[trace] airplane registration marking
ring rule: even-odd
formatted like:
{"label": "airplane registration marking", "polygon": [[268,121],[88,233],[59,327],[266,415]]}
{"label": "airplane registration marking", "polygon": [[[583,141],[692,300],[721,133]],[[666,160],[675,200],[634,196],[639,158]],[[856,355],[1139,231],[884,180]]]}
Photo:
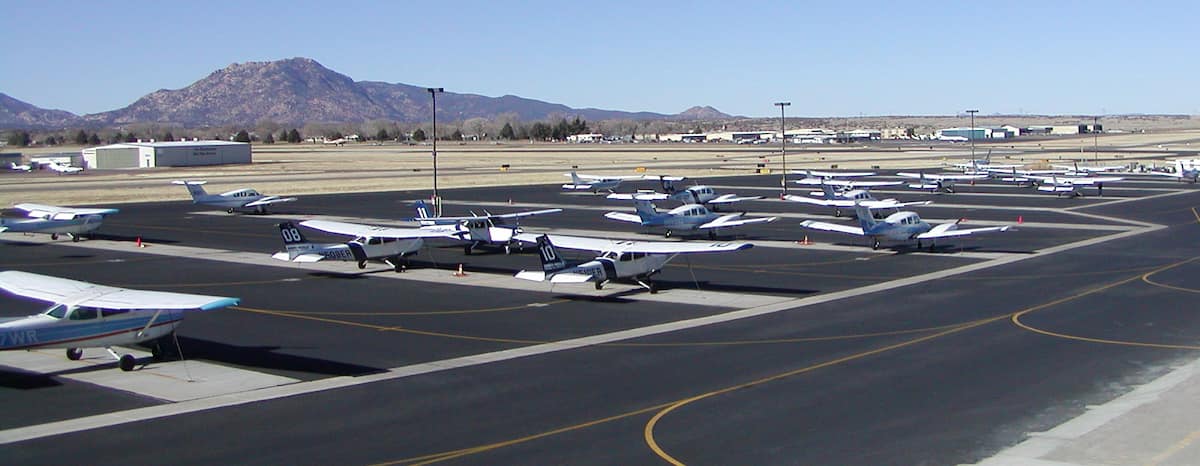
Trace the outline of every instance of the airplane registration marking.
{"label": "airplane registration marking", "polygon": [[0,347],[37,345],[40,341],[36,330],[20,330],[0,333]]}

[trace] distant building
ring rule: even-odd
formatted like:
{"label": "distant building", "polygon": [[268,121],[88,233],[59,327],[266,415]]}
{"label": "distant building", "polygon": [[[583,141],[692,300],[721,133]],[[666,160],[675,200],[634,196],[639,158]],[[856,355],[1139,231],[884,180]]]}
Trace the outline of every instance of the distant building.
{"label": "distant building", "polygon": [[955,127],[953,128],[947,128],[937,131],[936,137],[940,139],[945,138],[965,138],[968,140],[983,140],[991,137],[991,129],[987,128],[973,127]]}
{"label": "distant building", "polygon": [[252,162],[251,144],[215,140],[195,141],[121,143],[85,149],[80,152],[88,168],[101,169],[142,168],[176,166],[191,166],[237,164],[247,164]]}

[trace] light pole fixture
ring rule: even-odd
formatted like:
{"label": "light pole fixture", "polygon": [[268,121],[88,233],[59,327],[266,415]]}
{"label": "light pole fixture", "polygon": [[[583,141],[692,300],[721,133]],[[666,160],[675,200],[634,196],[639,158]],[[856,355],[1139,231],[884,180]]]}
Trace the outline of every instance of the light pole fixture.
{"label": "light pole fixture", "polygon": [[438,190],[437,159],[437,142],[436,119],[437,110],[436,103],[436,94],[444,92],[444,88],[427,88],[426,90],[430,93],[432,100],[432,136],[433,140],[432,147],[433,177],[433,196],[434,208],[437,215],[440,216],[441,212],[441,205]]}
{"label": "light pole fixture", "polygon": [[787,175],[786,158],[786,141],[785,116],[785,107],[790,106],[791,102],[775,102],[774,105],[779,107],[781,111],[781,144],[782,166],[781,185],[782,183],[783,194],[786,195],[788,191],[786,176]]}
{"label": "light pole fixture", "polygon": [[967,134],[970,142],[971,152],[971,158],[973,164],[975,159],[975,136],[974,138],[975,131],[975,115],[980,110],[974,109],[970,109],[965,111],[971,115],[971,121],[970,128]]}
{"label": "light pole fixture", "polygon": [[1099,116],[1093,116],[1093,125],[1092,130],[1094,137],[1094,160],[1097,165],[1099,160],[1098,155],[1098,135],[1099,131],[1098,120]]}

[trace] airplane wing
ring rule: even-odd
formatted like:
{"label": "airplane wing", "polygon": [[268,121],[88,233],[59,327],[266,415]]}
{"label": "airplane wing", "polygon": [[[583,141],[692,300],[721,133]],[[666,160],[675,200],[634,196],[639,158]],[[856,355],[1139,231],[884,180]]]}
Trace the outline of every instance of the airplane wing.
{"label": "airplane wing", "polygon": [[648,200],[652,201],[659,200],[666,200],[671,198],[668,194],[654,192],[652,193],[613,193],[606,196],[607,199],[622,200]]}
{"label": "airplane wing", "polygon": [[[924,179],[937,181],[948,180],[973,180],[986,179],[988,175],[984,174],[923,174]],[[898,172],[897,175],[904,177],[918,179],[922,178],[922,173]]]}
{"label": "airplane wing", "polygon": [[441,223],[453,223],[463,221],[469,221],[489,219],[508,219],[547,214],[552,213],[557,213],[563,211],[559,207],[552,209],[545,209],[539,210],[518,212],[505,214],[495,214],[471,216],[424,218],[414,218],[410,220],[423,220],[427,221],[432,220]]}
{"label": "airplane wing", "polygon": [[627,222],[642,224],[642,218],[635,214],[624,213],[620,212],[607,212],[604,216],[610,219]]}
{"label": "airplane wing", "polygon": [[933,203],[928,200],[921,201],[899,202],[894,199],[876,200],[854,200],[846,199],[828,200],[802,196],[789,195],[785,197],[786,200],[829,207],[852,208],[857,203],[869,209],[881,209],[898,208],[907,206],[926,205]]}
{"label": "airplane wing", "polygon": [[[593,275],[566,272],[552,274],[549,278],[550,283],[584,283],[594,279]],[[544,271],[528,271],[522,270],[515,275],[515,278],[534,281],[548,281]]]}
{"label": "airplane wing", "polygon": [[17,271],[0,271],[0,288],[13,294],[39,300],[60,303],[66,303],[107,309],[130,310],[210,310],[238,304],[240,300],[235,298],[154,291],[137,290],[107,286],[50,276]]}
{"label": "airplane wing", "polygon": [[723,194],[707,202],[709,204],[730,204],[743,201],[764,199],[764,196],[738,196],[734,194]]}
{"label": "airplane wing", "polygon": [[299,199],[295,197],[287,197],[287,198],[276,196],[268,196],[243,205],[243,207],[253,207],[288,202],[293,202]]}
{"label": "airplane wing", "polygon": [[[577,177],[584,180],[601,181],[621,180],[642,179],[646,179],[644,175],[616,175],[602,176],[596,175],[576,174]],[[570,173],[563,175],[569,177],[572,175]],[[658,179],[657,177],[650,179]]]}
{"label": "airplane wing", "polygon": [[440,229],[424,229],[387,227],[319,220],[300,221],[300,225],[325,232],[356,237],[393,238],[403,239],[414,238],[449,237],[453,236],[449,231]]}
{"label": "airplane wing", "polygon": [[[558,248],[602,252],[628,252],[654,254],[701,253],[737,251],[753,247],[753,243],[737,242],[715,242],[711,243],[691,242],[665,241],[613,240],[607,239],[557,235],[547,235],[551,243]],[[516,236],[520,241],[535,243],[540,234],[523,233]]]}
{"label": "airplane wing", "polygon": [[707,229],[731,227],[760,223],[768,223],[777,220],[777,217],[765,217],[745,219],[741,218],[741,214],[730,214],[719,217],[714,220],[698,226],[697,229]]}
{"label": "airplane wing", "polygon": [[1011,226],[991,227],[987,227],[967,229],[959,229],[957,223],[948,223],[934,226],[930,231],[916,235],[916,239],[934,239],[952,237],[967,236],[977,234],[1000,232],[1005,232],[1010,230]]}
{"label": "airplane wing", "polygon": [[805,228],[851,234],[862,236],[866,235],[861,227],[808,220],[800,222],[800,226]]}
{"label": "airplane wing", "polygon": [[25,211],[29,217],[43,218],[68,219],[84,215],[108,215],[118,213],[119,209],[103,208],[79,208],[63,207],[30,203],[24,203],[13,206],[17,209]]}
{"label": "airplane wing", "polygon": [[800,174],[815,177],[837,178],[841,177],[845,178],[870,176],[876,174],[873,172],[830,172],[806,170],[799,170],[791,172],[794,174]]}

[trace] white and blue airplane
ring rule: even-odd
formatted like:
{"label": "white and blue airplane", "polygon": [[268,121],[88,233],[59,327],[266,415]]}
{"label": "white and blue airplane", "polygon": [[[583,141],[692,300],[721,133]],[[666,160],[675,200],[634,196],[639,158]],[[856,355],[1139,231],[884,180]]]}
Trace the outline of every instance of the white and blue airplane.
{"label": "white and blue airplane", "polygon": [[625,180],[636,180],[645,179],[644,175],[609,175],[605,176],[595,175],[578,174],[573,170],[565,175],[572,179],[571,183],[562,185],[563,191],[590,191],[597,193],[602,190],[613,191]]}
{"label": "white and blue airplane", "polygon": [[710,211],[702,205],[694,204],[685,204],[662,213],[658,212],[651,200],[634,195],[633,199],[635,204],[636,214],[617,212],[606,212],[605,217],[610,219],[639,224],[644,227],[665,229],[665,236],[670,237],[674,231],[707,231],[710,238],[715,238],[718,229],[736,227],[751,224],[773,222],[778,217],[742,218],[745,213],[736,213],[720,215]]}
{"label": "white and blue airplane", "polygon": [[61,175],[64,174],[75,174],[83,171],[84,169],[81,167],[76,167],[68,165],[64,165],[56,162],[50,162],[45,166]]}
{"label": "white and blue airplane", "polygon": [[610,199],[631,200],[636,196],[643,199],[652,200],[663,200],[672,199],[684,204],[696,204],[703,205],[714,211],[721,207],[744,201],[764,199],[764,196],[739,196],[735,194],[718,194],[712,187],[703,185],[695,185],[684,188],[677,187],[674,182],[683,180],[682,177],[659,176],[658,178],[662,186],[663,192],[659,193],[651,191],[641,191],[632,194],[626,193],[613,193],[606,197]]}
{"label": "white and blue airplane", "polygon": [[[138,362],[131,354],[117,355],[112,346],[138,344],[168,336],[182,323],[184,311],[206,311],[239,304],[238,298],[128,289],[18,271],[0,271],[0,289],[15,295],[55,303],[46,311],[29,317],[4,319],[0,323],[0,350],[27,350],[47,348],[65,348],[67,359],[78,360],[83,356],[82,348],[104,348],[118,361],[121,371],[132,371]],[[161,357],[164,349],[155,344],[152,348],[155,357]]]}
{"label": "white and blue airplane", "polygon": [[405,258],[417,254],[422,246],[424,238],[447,237],[446,232],[407,228],[398,228],[319,220],[310,220],[299,223],[302,226],[334,234],[353,236],[353,240],[343,243],[311,243],[291,221],[278,224],[279,230],[285,245],[285,251],[273,255],[273,259],[303,263],[310,263],[324,260],[353,261],[357,263],[359,269],[364,269],[368,261],[380,261],[390,266],[397,272],[403,272],[407,266]]}
{"label": "white and blue airplane", "polygon": [[17,209],[25,211],[30,218],[24,219],[0,219],[0,232],[42,233],[50,235],[52,240],[57,240],[60,234],[67,234],[75,243],[82,237],[89,234],[101,226],[105,216],[118,213],[119,209],[107,208],[79,208],[65,207],[28,203],[23,203],[13,206]]}
{"label": "white and blue airplane", "polygon": [[1067,176],[1057,175],[1045,176],[1043,175],[1026,175],[1026,177],[1038,183],[1037,191],[1052,193],[1061,196],[1082,197],[1084,194],[1080,188],[1087,187],[1096,187],[1101,195],[1103,194],[1103,187],[1104,183],[1108,183],[1122,181],[1122,177]]}
{"label": "white and blue airplane", "polygon": [[32,166],[28,164],[18,164],[14,162],[9,162],[9,169],[13,171],[32,172]]}
{"label": "white and blue airplane", "polygon": [[918,249],[922,247],[922,241],[928,240],[930,250],[934,249],[934,242],[939,239],[988,233],[1009,231],[1010,226],[974,228],[970,229],[960,229],[959,224],[962,220],[932,226],[922,220],[915,212],[903,211],[890,215],[881,221],[875,219],[865,206],[857,205],[855,208],[859,226],[854,226],[807,220],[799,224],[805,228],[863,236],[872,239],[872,249],[878,249],[882,239],[898,241],[907,241],[916,240]]}
{"label": "white and blue airplane", "polygon": [[420,222],[422,230],[442,232],[446,236],[465,241],[464,253],[469,256],[475,248],[486,245],[502,247],[506,255],[514,249],[522,249],[522,243],[516,239],[516,235],[522,231],[519,224],[520,219],[525,217],[562,212],[560,208],[547,209],[501,214],[492,214],[485,211],[485,215],[477,215],[453,217],[435,216],[429,207],[422,199],[416,202],[417,217],[408,220]]}
{"label": "white and blue airplane", "polygon": [[938,192],[953,193],[955,183],[962,181],[971,181],[987,179],[989,176],[984,173],[960,174],[932,173],[928,174],[922,171],[917,173],[907,172],[898,172],[897,176],[908,178],[917,179],[919,182],[906,184],[911,189],[928,190],[932,192]]}
{"label": "white and blue airplane", "polygon": [[822,196],[820,199],[808,196],[788,195],[783,198],[789,201],[834,208],[834,216],[841,217],[842,209],[853,208],[857,203],[872,210],[891,210],[898,211],[901,207],[927,205],[932,202],[927,200],[919,201],[901,202],[893,198],[877,199],[866,189],[854,189],[838,192],[829,184],[821,184],[823,191],[814,191],[809,194],[813,196]]}
{"label": "white and blue airplane", "polygon": [[[629,279],[653,293],[657,293],[657,288],[650,278],[661,271],[664,266],[677,255],[685,254],[730,252],[752,248],[754,244],[741,242],[700,243],[690,242],[658,242],[615,240],[557,235],[535,235],[522,233],[517,236],[519,240],[537,244],[542,271],[521,271],[514,276],[520,279],[543,282],[575,284],[593,282],[597,291],[612,280]],[[557,251],[556,246],[568,249],[594,251],[600,253],[595,259],[573,265],[569,264]]]}
{"label": "white and blue airplane", "polygon": [[1151,172],[1153,175],[1171,177],[1181,181],[1185,181],[1189,183],[1197,183],[1197,180],[1200,179],[1200,166],[1185,164],[1183,160],[1175,160],[1174,172]]}
{"label": "white and blue airplane", "polygon": [[264,195],[251,188],[244,188],[230,191],[219,194],[208,194],[202,186],[208,182],[206,181],[176,180],[171,183],[186,186],[193,199],[193,204],[212,206],[225,209],[231,214],[239,210],[249,211],[261,214],[265,214],[269,205],[297,201],[296,197],[285,197]]}

